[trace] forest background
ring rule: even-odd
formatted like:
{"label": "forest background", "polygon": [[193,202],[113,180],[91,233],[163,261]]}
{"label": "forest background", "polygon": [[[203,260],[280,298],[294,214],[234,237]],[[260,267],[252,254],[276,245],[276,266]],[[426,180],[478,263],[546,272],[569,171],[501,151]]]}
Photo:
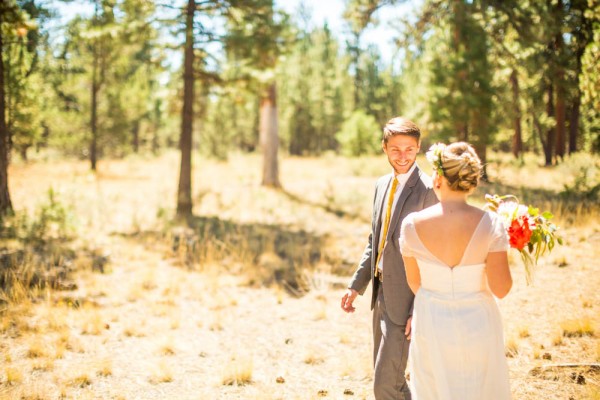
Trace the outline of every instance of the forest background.
{"label": "forest background", "polygon": [[[345,0],[336,29],[314,18],[310,6],[269,0],[2,0],[0,7],[0,354],[0,397],[15,398],[297,398],[370,396],[369,306],[361,300],[358,318],[348,321],[339,309],[338,300],[368,236],[373,183],[390,168],[381,154],[381,128],[391,117],[402,115],[414,120],[423,130],[422,153],[436,141],[466,140],[475,146],[487,168],[473,203],[482,206],[484,193],[515,194],[523,202],[551,210],[566,243],[540,262],[544,271],[533,286],[526,285],[521,269],[515,267],[516,293],[503,303],[514,397],[520,399],[599,398],[597,333],[600,298],[598,267],[600,181],[600,4],[597,0],[421,0]],[[319,346],[308,340],[317,332],[330,332]],[[250,330],[258,342],[239,342]],[[419,164],[428,174],[432,168],[419,156]]]}
{"label": "forest background", "polygon": [[[377,16],[397,6],[395,1],[348,1],[343,15],[346,33],[340,39],[328,27],[311,24],[310,8],[300,6],[293,18],[269,1],[192,2],[177,4],[146,1],[90,1],[88,11],[61,25],[52,1],[3,1],[1,41],[2,50],[0,104],[0,176],[5,177],[11,151],[25,159],[44,147],[56,154],[89,159],[93,171],[102,157],[122,157],[135,153],[155,153],[178,147],[183,151],[177,213],[190,214],[190,152],[194,147],[207,157],[227,158],[233,151],[263,151],[265,158],[263,182],[278,186],[277,153],[318,156],[330,152],[355,156],[379,152],[379,129],[391,117],[402,114],[418,122],[424,132],[424,147],[435,140],[465,140],[474,144],[485,161],[488,149],[511,151],[517,159],[528,150],[542,155],[545,166],[556,165],[567,155],[578,152],[598,153],[600,121],[598,4],[592,0],[532,2],[481,1],[429,1],[417,3],[412,12],[391,22],[388,32],[400,51],[382,58],[380,47],[361,43],[365,31],[378,22]],[[2,179],[0,210],[11,206],[6,179]],[[179,69],[172,70],[173,52],[181,52]]]}

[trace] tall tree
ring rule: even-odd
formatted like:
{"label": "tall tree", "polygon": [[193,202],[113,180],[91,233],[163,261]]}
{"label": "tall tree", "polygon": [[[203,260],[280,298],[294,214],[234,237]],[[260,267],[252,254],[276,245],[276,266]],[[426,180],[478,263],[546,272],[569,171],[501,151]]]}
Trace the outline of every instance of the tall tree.
{"label": "tall tree", "polygon": [[281,49],[280,39],[286,24],[285,15],[281,14],[276,16],[281,20],[276,20],[273,0],[254,0],[243,2],[243,7],[232,9],[228,14],[229,28],[227,45],[236,49],[236,54],[241,60],[246,62],[259,86],[259,140],[263,155],[262,186],[280,187],[278,160],[279,139],[278,126],[277,95],[277,84],[275,80],[275,70]]}
{"label": "tall tree", "polygon": [[5,215],[13,209],[8,186],[8,163],[9,159],[8,150],[8,141],[9,133],[7,127],[6,118],[4,69],[4,32],[3,25],[9,21],[6,17],[12,17],[14,20],[18,10],[16,5],[3,2],[0,8],[0,215]]}
{"label": "tall tree", "polygon": [[488,59],[489,47],[488,36],[477,20],[477,7],[473,2],[462,0],[454,0],[436,13],[435,26],[430,18],[430,8],[438,6],[437,2],[428,3],[422,14],[420,24],[430,35],[425,44],[425,56],[431,60],[428,67],[430,76],[428,86],[429,120],[435,126],[439,136],[448,139],[468,141],[472,143],[485,164],[486,150],[492,136],[493,127],[490,122],[494,89],[492,85],[492,74]]}
{"label": "tall tree", "polygon": [[196,4],[195,0],[188,0],[185,10],[185,29],[184,68],[183,76],[184,86],[183,103],[181,121],[181,131],[180,142],[181,160],[178,189],[177,198],[177,215],[180,217],[189,217],[192,213],[191,180],[191,162],[192,140],[193,116],[194,92],[194,19],[196,8]]}
{"label": "tall tree", "polygon": [[512,152],[516,159],[522,154],[523,148],[522,129],[521,120],[520,95],[519,83],[517,70],[513,69],[510,76],[510,82],[512,91],[513,99],[513,111],[514,115],[513,118],[514,132],[512,144]]}
{"label": "tall tree", "polygon": [[[8,179],[8,168],[10,157],[10,146],[12,134],[7,119],[7,85],[11,81],[6,79],[8,71],[6,68],[6,62],[12,61],[4,58],[9,54],[8,50],[12,41],[19,44],[20,51],[24,51],[23,47],[23,43],[20,39],[27,35],[30,27],[28,23],[28,14],[13,0],[5,0],[0,3],[0,217],[11,212],[13,208],[9,190]],[[27,75],[34,69],[31,63],[25,74]],[[22,63],[25,61],[21,57],[18,61]],[[20,69],[24,65],[16,65]]]}

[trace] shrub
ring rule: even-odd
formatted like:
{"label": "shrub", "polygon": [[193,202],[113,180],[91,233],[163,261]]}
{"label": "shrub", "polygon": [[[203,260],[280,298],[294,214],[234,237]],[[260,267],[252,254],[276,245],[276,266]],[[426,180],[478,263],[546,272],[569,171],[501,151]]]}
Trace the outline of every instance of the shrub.
{"label": "shrub", "polygon": [[381,129],[375,118],[362,110],[356,110],[350,116],[342,125],[341,130],[336,134],[336,138],[340,145],[341,150],[344,155],[353,156],[357,156],[371,154],[375,154],[381,150],[381,137],[382,139]]}

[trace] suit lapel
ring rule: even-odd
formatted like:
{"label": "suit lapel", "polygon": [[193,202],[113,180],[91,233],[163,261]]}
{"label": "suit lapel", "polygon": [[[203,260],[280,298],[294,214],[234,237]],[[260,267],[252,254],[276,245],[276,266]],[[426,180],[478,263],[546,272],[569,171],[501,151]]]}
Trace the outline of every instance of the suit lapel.
{"label": "suit lapel", "polygon": [[390,225],[387,236],[387,240],[391,239],[393,233],[398,225],[399,218],[404,204],[406,200],[412,192],[413,188],[417,184],[421,172],[417,166],[407,181],[401,193],[395,208],[392,214]]}
{"label": "suit lapel", "polygon": [[378,196],[376,200],[376,217],[374,235],[374,243],[378,246],[375,248],[379,249],[379,244],[381,231],[382,219],[382,215],[384,208],[384,203],[388,190],[389,190],[391,181],[393,177],[393,174],[390,174],[388,179],[382,180],[379,188],[378,189]]}

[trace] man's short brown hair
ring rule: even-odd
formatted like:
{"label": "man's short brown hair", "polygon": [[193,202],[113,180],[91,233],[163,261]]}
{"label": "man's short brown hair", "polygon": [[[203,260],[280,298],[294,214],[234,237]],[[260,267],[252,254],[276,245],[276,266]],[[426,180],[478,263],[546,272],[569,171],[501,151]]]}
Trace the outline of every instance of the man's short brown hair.
{"label": "man's short brown hair", "polygon": [[389,120],[385,126],[383,130],[383,142],[387,143],[389,138],[393,136],[400,135],[404,135],[411,136],[415,138],[419,141],[421,136],[420,130],[417,125],[413,122],[403,117],[396,117]]}

